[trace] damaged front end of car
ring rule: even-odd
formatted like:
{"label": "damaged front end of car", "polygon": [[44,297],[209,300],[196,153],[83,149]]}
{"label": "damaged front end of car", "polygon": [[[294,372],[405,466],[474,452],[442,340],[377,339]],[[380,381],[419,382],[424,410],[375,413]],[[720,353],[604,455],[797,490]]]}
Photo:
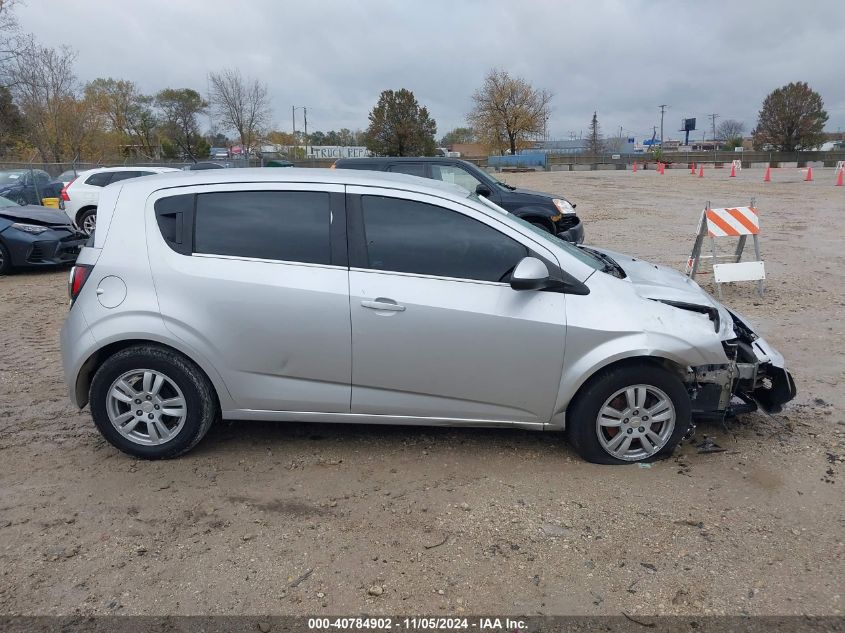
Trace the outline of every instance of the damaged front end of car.
{"label": "damaged front end of car", "polygon": [[691,367],[687,378],[692,406],[692,416],[695,421],[721,421],[727,418],[761,409],[768,413],[778,413],[796,394],[795,383],[790,373],[786,370],[783,357],[763,339],[757,335],[746,321],[736,314],[728,310],[736,337],[721,341],[728,363]]}

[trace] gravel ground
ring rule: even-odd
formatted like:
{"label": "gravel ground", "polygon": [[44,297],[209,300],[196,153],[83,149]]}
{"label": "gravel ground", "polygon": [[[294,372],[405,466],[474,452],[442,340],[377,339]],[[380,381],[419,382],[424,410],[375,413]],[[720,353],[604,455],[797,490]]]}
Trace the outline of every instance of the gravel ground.
{"label": "gravel ground", "polygon": [[[708,198],[713,206],[742,205],[755,195],[761,216],[763,253],[769,277],[766,296],[759,300],[749,283],[725,289],[725,301],[747,315],[786,357],[798,383],[799,396],[781,415],[750,414],[724,427],[704,427],[671,458],[647,468],[594,466],[580,461],[558,435],[517,431],[252,423],[219,423],[195,451],[172,462],[137,462],[111,448],[95,431],[88,412],[73,410],[61,377],[57,334],[66,311],[66,271],[20,273],[0,280],[0,614],[474,614],[843,614],[843,566],[845,424],[843,307],[845,300],[841,227],[845,211],[845,189],[835,188],[832,170],[813,170],[817,182],[805,184],[801,170],[781,169],[764,185],[761,170],[743,170],[737,179],[710,169],[701,180],[684,171],[505,174],[508,182],[571,197],[585,223],[588,241],[680,268],[688,255],[699,212]],[[726,451],[702,454],[697,447],[706,435]]]}

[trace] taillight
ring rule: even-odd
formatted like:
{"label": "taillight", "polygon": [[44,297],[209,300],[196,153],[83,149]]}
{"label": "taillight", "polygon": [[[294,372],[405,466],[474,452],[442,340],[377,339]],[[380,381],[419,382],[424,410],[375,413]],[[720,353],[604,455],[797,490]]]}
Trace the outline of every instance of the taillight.
{"label": "taillight", "polygon": [[68,292],[71,304],[74,302],[80,293],[94,266],[81,264],[73,266],[69,274],[68,287]]}
{"label": "taillight", "polygon": [[70,201],[69,194],[68,196],[67,190],[70,185],[75,181],[76,177],[75,177],[69,181],[67,185],[66,185],[61,189],[60,196],[63,201]]}

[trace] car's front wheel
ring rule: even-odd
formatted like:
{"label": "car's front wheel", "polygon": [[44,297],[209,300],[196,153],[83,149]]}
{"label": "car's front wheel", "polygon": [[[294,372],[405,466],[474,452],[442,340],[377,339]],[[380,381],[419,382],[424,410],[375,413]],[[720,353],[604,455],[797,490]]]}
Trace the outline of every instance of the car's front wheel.
{"label": "car's front wheel", "polygon": [[567,435],[571,444],[582,457],[591,462],[605,464],[618,464],[651,461],[669,456],[689,429],[691,412],[689,396],[679,376],[655,364],[644,363],[609,368],[592,377],[577,394],[567,413]]}
{"label": "car's front wheel", "polygon": [[151,459],[175,457],[193,448],[204,436],[217,416],[218,410],[212,385],[202,371],[193,363],[175,352],[154,345],[143,345],[125,349],[108,358],[96,372],[90,388],[90,397],[92,416],[96,425],[104,437],[117,448],[136,457]]}

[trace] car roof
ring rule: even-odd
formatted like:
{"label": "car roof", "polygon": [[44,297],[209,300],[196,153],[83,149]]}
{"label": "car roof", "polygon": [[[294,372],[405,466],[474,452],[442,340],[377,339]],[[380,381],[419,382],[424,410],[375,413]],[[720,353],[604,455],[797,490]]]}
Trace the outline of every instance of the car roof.
{"label": "car roof", "polygon": [[242,168],[199,170],[170,172],[135,180],[120,181],[125,190],[140,193],[145,189],[148,194],[160,189],[200,185],[250,183],[301,183],[354,185],[399,189],[449,198],[460,201],[466,199],[469,192],[462,187],[445,182],[395,173],[371,171],[316,168],[298,168],[294,167],[281,170],[261,168]]}
{"label": "car roof", "polygon": [[350,162],[363,163],[371,162],[375,163],[414,162],[429,162],[434,163],[447,162],[451,163],[458,162],[469,162],[456,157],[362,157],[358,158],[341,158],[336,161],[337,164]]}
{"label": "car roof", "polygon": [[109,172],[132,171],[147,170],[162,173],[173,171],[180,171],[176,168],[162,166],[140,165],[134,166],[101,167],[95,168],[77,172],[79,176],[88,175],[96,173]]}

